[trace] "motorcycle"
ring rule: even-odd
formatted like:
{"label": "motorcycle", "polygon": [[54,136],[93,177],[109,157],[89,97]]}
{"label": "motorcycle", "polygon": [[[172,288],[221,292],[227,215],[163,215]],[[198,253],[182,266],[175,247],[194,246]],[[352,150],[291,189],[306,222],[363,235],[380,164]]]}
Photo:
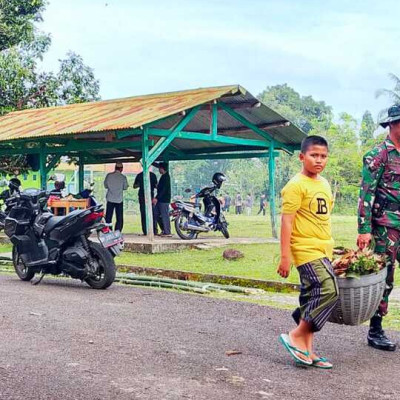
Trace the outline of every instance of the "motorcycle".
{"label": "motorcycle", "polygon": [[13,179],[12,177],[8,183],[5,179],[0,182],[0,187],[8,186],[8,189],[5,190],[1,192],[0,197],[0,231],[4,229],[5,220],[7,216],[10,211],[10,207],[6,207],[3,211],[3,207],[6,203],[6,200],[11,197],[14,193],[19,193],[20,189],[21,183],[19,179],[14,177]]}
{"label": "motorcycle", "polygon": [[225,176],[221,173],[215,173],[212,180],[213,186],[203,188],[200,192],[195,195],[195,200],[203,198],[204,213],[201,212],[198,203],[186,202],[181,200],[177,200],[171,204],[172,209],[171,216],[174,223],[177,234],[181,239],[188,240],[196,238],[200,232],[221,231],[225,238],[229,238],[228,224],[222,211],[220,202],[213,193],[222,186],[222,182],[226,180]]}
{"label": "motorcycle", "polygon": [[[55,216],[47,210],[48,193],[42,190],[34,189],[28,189],[6,200],[6,204],[10,211],[6,218],[4,231],[13,244],[12,257],[15,270],[19,278],[24,281],[31,281],[36,273],[41,273],[41,277],[35,284],[39,283],[46,274],[65,275],[84,281],[94,289],[104,289],[110,286],[114,281],[116,272],[114,257],[119,254],[122,248],[123,239],[120,233],[111,231],[109,225],[104,223],[104,210],[102,205],[96,205],[84,210],[75,210],[65,216]],[[98,234],[99,243],[91,241],[88,237],[94,232]]]}

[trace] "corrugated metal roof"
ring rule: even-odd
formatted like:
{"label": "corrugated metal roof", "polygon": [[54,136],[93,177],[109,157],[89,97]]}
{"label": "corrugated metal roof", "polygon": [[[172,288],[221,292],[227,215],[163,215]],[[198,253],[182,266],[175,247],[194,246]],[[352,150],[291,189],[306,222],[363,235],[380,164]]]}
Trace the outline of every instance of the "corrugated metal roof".
{"label": "corrugated metal roof", "polygon": [[104,131],[112,131],[124,129],[135,128],[145,124],[180,112],[201,104],[220,98],[225,95],[240,91],[245,92],[240,86],[226,86],[183,91],[133,97],[111,100],[76,104],[64,106],[34,109],[12,112],[0,118],[0,141],[27,138],[33,138]]}
{"label": "corrugated metal roof", "polygon": [[[260,102],[242,87],[237,85],[205,88],[103,101],[12,112],[0,118],[0,147],[7,148],[10,141],[26,139],[34,141],[41,138],[73,137],[82,142],[83,150],[86,140],[103,142],[107,140],[123,142],[141,141],[139,136],[118,140],[114,134],[118,131],[137,128],[151,123],[154,128],[169,129],[183,118],[182,112],[199,105],[200,109],[184,130],[188,132],[209,133],[211,122],[211,105],[213,101],[227,105],[237,113],[272,137],[280,143],[298,146],[306,134],[293,124],[285,125],[286,119]],[[184,152],[213,152],[223,147],[224,151],[246,151],[246,145],[221,144],[207,140],[203,141],[178,138],[173,141],[171,150]],[[218,108],[218,135],[259,140],[263,138],[231,116],[224,109]],[[141,157],[141,150],[103,148],[87,151],[94,156],[104,157],[106,162],[117,157],[128,157],[137,160]],[[265,146],[258,147],[248,146],[249,151],[265,149]],[[153,136],[154,143],[158,141],[159,137]]]}

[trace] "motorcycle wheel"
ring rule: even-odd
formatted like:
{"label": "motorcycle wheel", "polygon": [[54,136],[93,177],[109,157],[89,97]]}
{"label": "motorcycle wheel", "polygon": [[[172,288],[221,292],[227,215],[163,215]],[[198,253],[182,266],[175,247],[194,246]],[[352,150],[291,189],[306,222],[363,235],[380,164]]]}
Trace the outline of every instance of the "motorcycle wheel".
{"label": "motorcycle wheel", "polygon": [[176,231],[179,237],[184,240],[189,240],[193,239],[197,236],[197,232],[192,230],[182,230],[181,227],[185,222],[188,222],[188,215],[183,213],[182,213],[175,219],[174,223]]}
{"label": "motorcycle wheel", "polygon": [[230,236],[229,231],[228,231],[226,222],[223,222],[220,229],[223,235],[226,239],[229,239]]}
{"label": "motorcycle wheel", "polygon": [[20,257],[18,252],[15,245],[14,247],[13,245],[12,255],[13,263],[15,271],[19,278],[23,281],[30,281],[34,277],[35,273],[31,268],[25,266]]}
{"label": "motorcycle wheel", "polygon": [[105,289],[111,285],[114,282],[116,274],[116,268],[114,260],[109,251],[103,247],[98,243],[96,243],[89,241],[89,245],[91,252],[92,257],[97,265],[96,275],[86,278],[85,281],[88,285],[95,289]]}

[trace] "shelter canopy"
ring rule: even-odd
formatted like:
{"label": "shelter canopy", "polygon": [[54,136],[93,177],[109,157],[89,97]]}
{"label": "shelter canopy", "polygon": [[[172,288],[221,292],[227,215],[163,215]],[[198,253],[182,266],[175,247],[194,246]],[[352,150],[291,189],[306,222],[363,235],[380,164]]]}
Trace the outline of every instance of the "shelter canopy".
{"label": "shelter canopy", "polygon": [[273,150],[283,150],[291,153],[298,148],[305,135],[302,131],[282,116],[260,102],[242,87],[237,85],[232,85],[141,96],[110,100],[12,112],[0,118],[0,155],[42,153],[40,154],[79,155],[84,163],[103,163],[119,161],[134,162],[142,158],[144,139],[148,145],[150,161],[162,160],[175,160],[218,157],[223,158],[248,157],[266,154],[273,144]]}

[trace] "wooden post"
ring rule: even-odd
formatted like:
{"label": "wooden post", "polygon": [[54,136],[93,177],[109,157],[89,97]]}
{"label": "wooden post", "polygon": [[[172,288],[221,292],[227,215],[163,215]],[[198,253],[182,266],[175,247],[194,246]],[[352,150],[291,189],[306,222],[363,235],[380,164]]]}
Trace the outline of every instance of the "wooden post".
{"label": "wooden post", "polygon": [[146,230],[147,236],[150,241],[154,241],[153,218],[153,211],[151,195],[150,178],[150,166],[148,160],[149,152],[148,133],[148,129],[146,126],[143,131],[142,142],[142,158],[144,194],[145,196],[145,210]]}
{"label": "wooden post", "polygon": [[272,233],[273,238],[278,238],[277,231],[275,199],[275,164],[274,145],[274,141],[271,141],[269,147],[269,157],[268,161],[269,177],[269,196],[270,214]]}

